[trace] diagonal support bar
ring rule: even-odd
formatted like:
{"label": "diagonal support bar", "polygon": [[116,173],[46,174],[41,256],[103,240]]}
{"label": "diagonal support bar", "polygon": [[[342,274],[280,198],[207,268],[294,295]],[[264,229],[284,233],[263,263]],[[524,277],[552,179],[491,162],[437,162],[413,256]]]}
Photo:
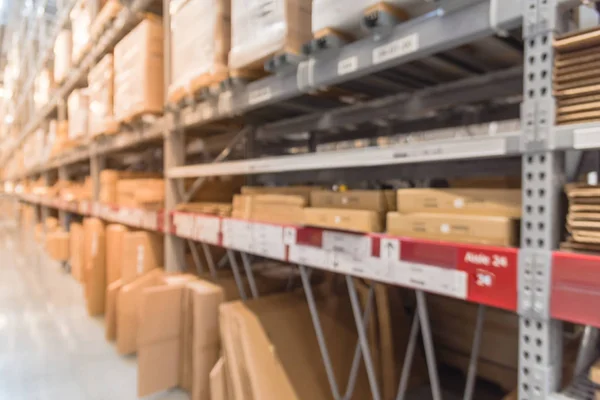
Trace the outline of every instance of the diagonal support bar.
{"label": "diagonal support bar", "polygon": [[202,275],[204,271],[203,265],[200,259],[199,253],[197,248],[192,240],[186,240],[187,243],[191,253],[198,275]]}
{"label": "diagonal support bar", "polygon": [[416,292],[417,303],[417,307],[422,333],[423,341],[428,369],[433,400],[442,400],[440,385],[437,370],[437,366],[433,344],[432,336],[427,308],[425,293],[418,289]]}
{"label": "diagonal support bar", "polygon": [[239,266],[235,257],[233,250],[227,248],[227,256],[231,265],[231,266],[239,293],[240,293],[240,298],[244,301],[248,300],[247,299],[243,281],[239,270]]}
{"label": "diagonal support bar", "polygon": [[362,320],[361,315],[362,313],[355,286],[352,276],[348,275],[345,276],[356,325],[360,344],[364,359],[364,361],[370,386],[373,400],[381,400],[381,397],[375,369],[373,363],[365,329],[361,322]]}
{"label": "diagonal support bar", "polygon": [[420,331],[420,326],[419,315],[417,312],[413,318],[408,344],[404,359],[396,400],[405,400],[406,393],[408,388],[408,383],[410,375],[410,371],[412,368],[412,363],[414,358],[414,354],[417,342],[417,338]]}
{"label": "diagonal support bar", "polygon": [[242,262],[249,284],[252,297],[255,299],[259,297],[258,291],[254,277],[250,262],[248,256],[248,254],[244,252],[240,252],[241,254]]}
{"label": "diagonal support bar", "polygon": [[201,246],[205,256],[210,273],[213,279],[217,280],[217,272],[212,254],[209,247],[205,242],[201,242]]}
{"label": "diagonal support bar", "polygon": [[486,307],[481,304],[478,307],[476,323],[468,371],[467,378],[463,400],[472,400],[473,396],[476,378],[478,361],[483,333],[483,327],[485,319],[485,315]]}

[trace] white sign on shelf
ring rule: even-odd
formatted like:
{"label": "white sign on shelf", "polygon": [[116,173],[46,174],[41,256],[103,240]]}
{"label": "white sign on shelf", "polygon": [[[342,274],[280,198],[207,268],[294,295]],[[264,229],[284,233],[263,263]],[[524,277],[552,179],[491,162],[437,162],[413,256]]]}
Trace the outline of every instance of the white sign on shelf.
{"label": "white sign on shelf", "polygon": [[181,237],[190,239],[193,238],[194,228],[194,222],[195,220],[192,215],[183,213],[175,213],[173,217],[173,222],[175,226],[176,230],[176,234]]}
{"label": "white sign on shelf", "polygon": [[322,242],[322,247],[323,249],[337,253],[345,253],[357,260],[363,260],[371,255],[372,238],[366,235],[345,233],[341,232],[329,231],[323,231]]}
{"label": "white sign on shelf", "polygon": [[414,33],[386,44],[375,48],[373,51],[373,64],[379,64],[414,52],[419,49],[419,37],[417,33]]}
{"label": "white sign on shelf", "polygon": [[194,217],[195,223],[195,227],[193,237],[197,240],[208,243],[213,244],[219,244],[220,222],[220,218],[200,215]]}

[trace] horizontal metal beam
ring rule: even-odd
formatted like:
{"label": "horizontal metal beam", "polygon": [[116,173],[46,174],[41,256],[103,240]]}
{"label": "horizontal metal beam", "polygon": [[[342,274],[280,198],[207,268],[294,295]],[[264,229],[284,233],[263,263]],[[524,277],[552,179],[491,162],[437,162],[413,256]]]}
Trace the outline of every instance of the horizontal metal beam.
{"label": "horizontal metal beam", "polygon": [[491,136],[446,140],[440,140],[409,144],[402,144],[386,147],[375,147],[354,149],[348,150],[262,158],[247,160],[226,162],[218,164],[204,164],[176,167],[165,171],[167,178],[180,178],[208,176],[242,175],[328,169],[351,168],[418,163],[434,161],[470,159],[493,157],[501,157],[518,154],[519,150],[519,132],[501,136]]}

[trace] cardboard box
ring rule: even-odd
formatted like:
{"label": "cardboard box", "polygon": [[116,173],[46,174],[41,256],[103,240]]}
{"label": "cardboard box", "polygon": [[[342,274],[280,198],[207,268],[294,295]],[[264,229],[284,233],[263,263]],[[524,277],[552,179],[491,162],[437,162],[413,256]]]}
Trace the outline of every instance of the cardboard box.
{"label": "cardboard box", "polygon": [[68,117],[69,122],[68,127],[69,132],[68,134],[69,140],[75,143],[83,143],[88,137],[88,121],[89,101],[87,89],[74,89],[68,97],[67,103]]}
{"label": "cardboard box", "polygon": [[89,114],[89,134],[93,137],[102,134],[112,134],[118,132],[118,127],[114,117],[113,109],[114,87],[114,63],[112,54],[107,54],[93,67],[89,71],[88,78]]}
{"label": "cardboard box", "polygon": [[123,234],[123,261],[121,265],[121,273],[120,277],[124,285],[134,281],[137,277],[161,266],[164,261],[164,237],[157,233],[145,231],[130,231]]}
{"label": "cardboard box", "polygon": [[[310,200],[311,207],[322,208],[334,208],[366,210],[370,210],[380,212],[386,212],[395,210],[395,191],[369,190],[352,190],[341,192],[325,191],[323,190],[311,191]],[[390,204],[394,204],[393,208],[390,210]]]}
{"label": "cardboard box", "polygon": [[85,0],[79,0],[71,11],[70,15],[72,35],[72,51],[71,60],[74,65],[78,64],[86,53],[90,45],[90,28],[92,20],[92,16],[89,7],[89,2]]}
{"label": "cardboard box", "polygon": [[162,113],[164,100],[163,88],[163,29],[161,19],[152,17],[145,19],[141,22],[115,46],[114,53],[114,108],[116,121],[129,121],[146,113]]}
{"label": "cardboard box", "polygon": [[162,208],[165,197],[165,188],[163,179],[145,178],[147,179],[121,179],[117,181],[117,204],[127,207],[150,207],[154,206]]}
{"label": "cardboard box", "polygon": [[[154,173],[131,171],[103,170],[100,174],[100,203],[117,205],[118,201],[118,192],[117,185],[120,180],[129,179],[127,180],[137,179],[154,178],[159,176],[158,174]],[[127,196],[135,189],[135,183],[127,186],[128,189]]]}
{"label": "cardboard box", "polygon": [[53,232],[49,232],[46,236],[46,250],[48,254],[53,260],[62,262],[69,260],[69,233],[60,231]]}
{"label": "cardboard box", "polygon": [[304,209],[304,224],[312,226],[359,232],[383,232],[383,214],[374,211],[326,208],[316,208],[310,207]]}
{"label": "cardboard box", "polygon": [[323,188],[316,186],[293,186],[271,187],[249,186],[242,186],[240,191],[242,195],[283,195],[302,196],[308,205],[310,198],[310,193],[315,190],[319,190]]}
{"label": "cardboard box", "polygon": [[[142,294],[138,342],[139,346],[138,357],[138,396],[144,396],[178,386],[191,390],[193,400],[209,399],[209,373],[219,357],[218,307],[224,300],[223,290],[218,286],[205,281],[200,281],[191,275],[181,275],[176,277],[165,276],[163,284],[145,289]],[[189,355],[192,365],[185,366],[185,360]],[[191,307],[185,306],[189,300]]]}
{"label": "cardboard box", "polygon": [[36,77],[34,83],[34,103],[37,110],[39,110],[45,106],[46,106],[50,99],[51,90],[53,89],[54,85],[54,77],[52,71],[46,68],[43,68]]}
{"label": "cardboard box", "polygon": [[225,358],[221,357],[210,372],[210,400],[229,400],[229,390],[227,384],[227,374],[225,362]]}
{"label": "cardboard box", "polygon": [[120,290],[123,285],[120,279],[110,283],[107,287],[106,294],[105,317],[105,336],[107,341],[114,341],[117,336],[117,300]]}
{"label": "cardboard box", "polygon": [[443,189],[417,188],[415,189],[400,189],[397,193],[397,204],[398,212],[405,213],[425,212],[430,213],[454,213],[489,216],[502,216],[520,219],[522,207],[521,203],[522,197],[521,190],[517,189]]}
{"label": "cardboard box", "polygon": [[70,223],[70,258],[71,272],[73,276],[77,281],[82,282],[83,280],[83,270],[85,261],[84,256],[84,248],[85,244],[84,239],[84,232],[83,225],[78,223]]}
{"label": "cardboard box", "polygon": [[54,44],[54,79],[57,83],[61,83],[66,77],[71,68],[72,38],[70,30],[62,29],[58,35]]}
{"label": "cardboard box", "polygon": [[117,335],[117,351],[122,355],[135,353],[137,349],[138,328],[140,308],[140,300],[143,289],[160,284],[164,272],[160,269],[155,269],[137,278],[131,283],[123,285],[117,296],[117,319],[116,323]]}
{"label": "cardboard box", "polygon": [[125,236],[129,229],[123,225],[117,224],[111,224],[106,227],[106,250],[107,270],[106,279],[108,285],[122,278],[122,274],[123,264],[125,260],[124,255]]}
{"label": "cardboard box", "polygon": [[176,102],[183,93],[195,93],[200,89],[224,81],[228,77],[227,60],[231,41],[230,0],[197,0],[179,3],[179,7],[171,7],[171,60],[174,79],[169,88],[169,100]]}
{"label": "cardboard box", "polygon": [[106,283],[105,235],[104,223],[99,218],[86,218],[83,223],[85,248],[84,249],[84,271],[85,293],[88,313],[93,316],[104,314]]}
{"label": "cardboard box", "polygon": [[394,212],[387,214],[387,232],[393,235],[423,238],[437,240],[444,240],[488,245],[513,246],[518,245],[519,235],[519,220],[507,217],[497,217],[468,215],[424,213],[402,214]]}

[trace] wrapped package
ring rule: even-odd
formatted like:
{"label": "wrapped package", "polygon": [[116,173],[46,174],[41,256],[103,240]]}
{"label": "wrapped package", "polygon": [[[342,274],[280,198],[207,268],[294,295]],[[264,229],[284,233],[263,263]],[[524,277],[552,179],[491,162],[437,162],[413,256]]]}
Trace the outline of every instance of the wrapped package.
{"label": "wrapped package", "polygon": [[36,78],[34,84],[34,101],[36,109],[40,109],[46,105],[49,101],[50,97],[50,91],[53,86],[53,75],[50,70],[45,68],[41,70],[39,74]]}
{"label": "wrapped package", "polygon": [[432,4],[423,0],[389,0],[385,1],[377,0],[350,0],[341,2],[337,0],[314,0],[312,7],[312,31],[315,37],[319,37],[323,36],[331,30],[335,32],[356,37],[366,36],[367,32],[361,28],[361,21],[364,15],[372,11],[379,9],[385,10],[401,20],[420,15],[434,8]]}
{"label": "wrapped package", "polygon": [[89,0],[79,0],[71,11],[70,16],[72,31],[72,48],[71,59],[74,64],[78,64],[81,60],[86,52],[90,44],[90,28],[92,20],[92,14],[90,8]]}
{"label": "wrapped package", "polygon": [[232,0],[232,46],[229,56],[229,69],[263,70],[264,62],[276,54],[286,53],[299,54],[304,44],[312,39],[311,28],[311,0]]}
{"label": "wrapped package", "polygon": [[48,157],[51,158],[57,155],[69,147],[68,121],[63,121],[51,120],[49,124],[48,134],[47,141],[47,148],[50,149],[50,153]]}
{"label": "wrapped package", "polygon": [[92,136],[103,134],[111,134],[117,132],[117,125],[114,119],[113,108],[114,82],[114,66],[112,54],[106,54],[90,71],[88,76],[89,114],[89,134]]}
{"label": "wrapped package", "polygon": [[57,37],[54,46],[54,80],[59,83],[65,79],[71,67],[72,41],[71,31],[65,29],[60,32]]}
{"label": "wrapped package", "polygon": [[114,48],[114,113],[117,121],[128,121],[145,113],[162,113],[164,98],[163,49],[163,31],[161,19],[154,17],[144,19],[126,36]]}
{"label": "wrapped package", "polygon": [[68,97],[67,104],[68,118],[69,122],[68,127],[68,141],[79,142],[87,138],[88,128],[88,95],[86,89],[75,89]]}
{"label": "wrapped package", "polygon": [[171,1],[171,44],[172,82],[169,88],[169,100],[176,102],[187,93],[195,93],[200,89],[222,81],[227,77],[227,58],[230,47],[230,32],[231,28],[230,15],[230,0],[190,0],[186,1]]}

